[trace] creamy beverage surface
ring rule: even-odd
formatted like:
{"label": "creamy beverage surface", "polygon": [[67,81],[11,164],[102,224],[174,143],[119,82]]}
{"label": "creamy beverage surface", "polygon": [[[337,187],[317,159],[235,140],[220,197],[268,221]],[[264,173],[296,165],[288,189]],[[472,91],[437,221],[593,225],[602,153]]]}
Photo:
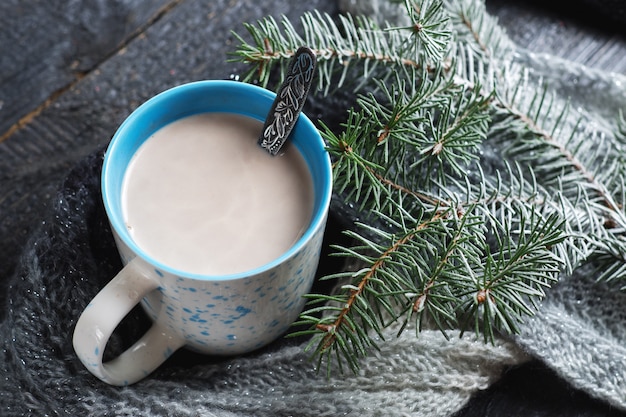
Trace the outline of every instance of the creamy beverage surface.
{"label": "creamy beverage surface", "polygon": [[262,122],[244,116],[221,113],[206,113],[180,119],[160,129],[139,148],[126,171],[122,193],[123,209],[126,225],[134,241],[151,257],[173,268],[191,273],[213,275],[233,274],[257,268],[277,258],[291,247],[303,233],[311,220],[313,205],[313,189],[311,176],[304,160],[295,146],[287,146],[283,155],[272,157],[256,143],[262,128]]}

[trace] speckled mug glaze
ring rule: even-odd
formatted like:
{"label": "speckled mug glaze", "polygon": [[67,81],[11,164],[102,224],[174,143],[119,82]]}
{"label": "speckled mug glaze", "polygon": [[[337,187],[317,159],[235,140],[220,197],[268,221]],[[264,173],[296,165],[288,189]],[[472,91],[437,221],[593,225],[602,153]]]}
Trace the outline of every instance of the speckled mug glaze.
{"label": "speckled mug glaze", "polygon": [[[121,208],[121,192],[124,173],[132,156],[143,142],[162,126],[184,117],[203,112],[223,112],[241,114],[263,121],[275,97],[274,93],[256,86],[232,81],[200,81],[172,88],[150,99],[131,114],[114,135],[105,156],[102,177],[102,191],[104,204],[122,260],[125,266],[96,296],[86,308],[77,322],[73,339],[74,348],[79,358],[89,371],[106,383],[114,385],[127,385],[138,381],[151,373],[179,348],[184,347],[206,354],[233,355],[249,352],[268,344],[283,334],[300,313],[304,303],[303,295],[310,290],[317,268],[331,195],[332,182],[330,161],[323,141],[313,123],[302,113],[290,138],[306,161],[312,176],[315,197],[312,220],[304,234],[288,251],[272,262],[248,272],[224,276],[209,276],[190,274],[175,270],[150,257],[134,243],[125,226]],[[116,327],[138,302],[153,321],[152,327],[133,346],[111,361],[103,363],[103,355],[107,342]]]}

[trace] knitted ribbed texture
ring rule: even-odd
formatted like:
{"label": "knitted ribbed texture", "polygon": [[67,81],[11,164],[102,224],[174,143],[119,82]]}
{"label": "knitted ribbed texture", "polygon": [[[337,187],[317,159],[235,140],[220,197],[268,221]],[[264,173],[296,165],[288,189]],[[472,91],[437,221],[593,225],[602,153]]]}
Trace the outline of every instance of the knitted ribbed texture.
{"label": "knitted ribbed texture", "polygon": [[[221,359],[202,356],[181,350],[147,379],[129,387],[119,388],[101,383],[82,366],[72,350],[71,339],[76,320],[88,302],[121,267],[99,197],[99,173],[102,160],[100,152],[79,164],[53,199],[50,212],[28,244],[9,288],[9,303],[6,318],[0,326],[0,416],[44,415],[145,416],[300,416],[375,415],[448,416],[463,406],[473,393],[490,385],[505,367],[529,359],[520,348],[545,362],[573,385],[620,408],[626,409],[626,330],[625,296],[612,285],[596,284],[593,276],[583,273],[565,279],[549,292],[536,318],[525,321],[521,335],[510,342],[501,340],[494,346],[452,333],[449,342],[436,331],[423,331],[417,339],[411,329],[396,339],[392,328],[387,339],[363,361],[359,375],[317,374],[303,351],[303,341],[278,341],[263,351],[239,358]],[[626,103],[626,78],[595,71],[547,56],[537,56],[518,49],[513,58],[529,69],[531,76],[548,81],[563,100],[571,97],[574,108],[580,107],[596,124],[611,129],[616,110]],[[150,324],[138,308],[119,327],[109,344],[109,357],[127,347]]]}
{"label": "knitted ribbed texture", "polygon": [[[598,283],[593,275],[584,266],[572,276],[562,276],[559,284],[549,291],[536,316],[526,321],[521,328],[521,333],[515,340],[517,344],[552,368],[573,386],[585,391],[592,396],[607,402],[620,409],[626,410],[626,308],[626,292],[619,289],[623,284],[618,282]],[[555,92],[569,100],[573,107],[578,109],[588,117],[587,123],[593,123],[596,129],[609,131],[613,129],[619,109],[626,110],[626,77],[618,74],[609,74],[550,56],[533,54],[525,51],[519,51],[516,60],[531,69],[535,76],[547,82]]]}
{"label": "knitted ribbed texture", "polygon": [[[0,369],[0,415],[125,416],[301,416],[376,415],[447,416],[462,407],[476,390],[484,389],[497,379],[505,366],[519,362],[525,357],[509,343],[486,345],[453,334],[449,342],[436,331],[425,331],[418,339],[411,330],[380,344],[382,349],[366,359],[360,374],[334,374],[328,379],[324,373],[317,373],[300,344],[280,340],[262,352],[239,358],[221,359],[201,356],[182,350],[147,379],[126,388],[108,386],[95,378],[80,364],[72,349],[71,340],[74,324],[85,306],[121,265],[100,202],[99,180],[101,153],[82,162],[68,177],[54,202],[51,215],[44,221],[28,246],[10,290],[9,312],[0,329],[1,358]],[[109,344],[109,350],[117,352],[129,345],[149,324],[138,308],[122,323]]]}
{"label": "knitted ribbed texture", "polygon": [[[561,282],[549,291],[536,316],[525,321],[521,328],[521,334],[513,339],[517,344],[534,357],[542,361],[575,387],[622,410],[626,410],[626,304],[626,293],[620,290],[620,283],[598,284],[594,276],[583,268],[570,277],[562,277]],[[529,82],[526,92],[519,95],[530,98],[545,85],[549,86],[549,92],[554,94],[555,107],[569,101],[572,111],[562,124],[573,126],[580,116],[587,127],[611,136],[615,130],[619,110],[626,110],[626,77],[618,74],[607,73],[545,54],[535,54],[515,46],[510,39],[503,38],[501,44],[511,50],[496,58],[503,67],[512,63],[525,69]],[[380,21],[398,22],[398,10],[377,0],[340,0],[340,6],[354,14],[366,13]],[[622,0],[617,0],[616,10],[623,10],[624,4]],[[482,5],[482,0],[473,0],[475,4]]]}
{"label": "knitted ribbed texture", "polygon": [[525,322],[521,335],[515,340],[529,352],[545,362],[575,387],[585,390],[591,395],[606,401],[621,409],[626,409],[626,324],[626,294],[607,284],[595,284],[588,274],[581,270],[571,277],[564,278],[559,285],[552,290],[536,316]]}

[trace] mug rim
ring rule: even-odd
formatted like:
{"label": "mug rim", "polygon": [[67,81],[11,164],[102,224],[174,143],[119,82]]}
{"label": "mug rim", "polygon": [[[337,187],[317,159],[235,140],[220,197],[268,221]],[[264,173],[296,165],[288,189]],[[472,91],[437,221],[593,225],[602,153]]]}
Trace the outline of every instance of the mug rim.
{"label": "mug rim", "polygon": [[[325,143],[316,127],[305,114],[301,113],[292,133],[301,135],[307,131],[307,147],[310,142],[311,153],[321,153],[312,162],[294,139],[292,141],[304,158],[312,177],[314,192],[321,190],[319,197],[315,196],[315,204],[312,217],[304,233],[289,249],[273,260],[253,269],[235,273],[219,275],[195,273],[171,267],[150,255],[132,239],[126,227],[121,208],[121,189],[116,189],[113,182],[122,181],[129,163],[121,164],[113,159],[121,152],[124,152],[129,140],[128,133],[139,123],[145,122],[151,118],[145,116],[159,106],[179,95],[185,95],[197,90],[218,91],[225,88],[241,95],[251,95],[261,100],[260,107],[267,108],[264,117],[269,110],[276,94],[262,87],[237,81],[221,80],[204,80],[182,84],[163,91],[147,100],[135,109],[120,125],[113,136],[105,152],[101,177],[101,192],[106,214],[115,234],[132,252],[157,269],[175,276],[206,281],[222,281],[246,278],[264,273],[276,267],[300,252],[326,222],[332,194],[332,167]],[[167,124],[184,117],[200,112],[168,115],[170,121],[163,123],[151,123],[149,129],[154,132]],[[136,139],[137,147],[146,141],[151,136],[144,133],[141,138]],[[237,113],[255,118],[262,121],[257,115],[242,110]],[[319,173],[317,182],[312,163],[316,163],[315,168]],[[114,180],[110,178],[116,175],[122,178]],[[130,159],[133,155],[125,155],[125,159]],[[226,110],[221,112],[236,113]]]}

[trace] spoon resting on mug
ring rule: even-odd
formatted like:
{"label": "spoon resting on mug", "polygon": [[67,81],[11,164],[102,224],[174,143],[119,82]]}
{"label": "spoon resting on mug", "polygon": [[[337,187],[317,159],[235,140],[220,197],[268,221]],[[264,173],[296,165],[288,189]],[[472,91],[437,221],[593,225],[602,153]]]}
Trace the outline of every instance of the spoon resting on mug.
{"label": "spoon resting on mug", "polygon": [[266,150],[273,156],[277,155],[294,127],[302,110],[311,86],[316,65],[316,55],[310,48],[302,46],[298,49],[291,62],[284,81],[277,91],[276,97],[266,119],[263,129],[258,141],[259,145]]}

